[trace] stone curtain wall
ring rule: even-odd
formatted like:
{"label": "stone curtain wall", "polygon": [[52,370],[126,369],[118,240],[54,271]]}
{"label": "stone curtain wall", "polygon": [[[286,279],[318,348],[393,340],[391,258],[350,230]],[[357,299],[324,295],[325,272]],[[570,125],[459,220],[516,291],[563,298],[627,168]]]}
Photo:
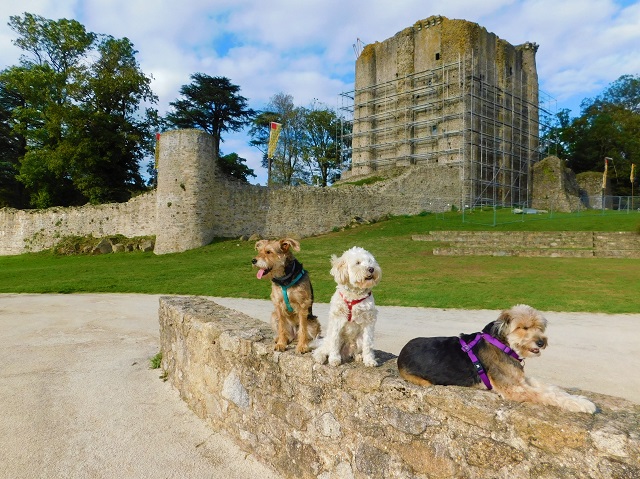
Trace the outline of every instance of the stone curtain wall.
{"label": "stone curtain wall", "polygon": [[27,252],[35,252],[50,248],[56,244],[62,237],[74,235],[83,236],[93,235],[97,237],[121,234],[128,237],[152,235],[156,234],[156,200],[155,191],[135,198],[126,203],[116,203],[65,208],[55,207],[42,210],[17,210],[9,208],[0,208],[0,255],[15,255]]}
{"label": "stone curtain wall", "polygon": [[302,186],[296,187],[262,187],[230,180],[218,174],[212,159],[213,150],[210,136],[200,130],[177,130],[162,134],[160,141],[157,213],[156,253],[160,254],[183,251],[208,244],[215,237],[237,237],[256,233],[264,237],[276,237],[288,235],[303,237],[324,233],[349,224],[355,216],[374,221],[387,215],[417,214],[423,211],[442,211],[459,202],[460,182],[460,170],[440,165],[416,167],[393,179],[366,186],[343,185],[339,187],[323,188]]}
{"label": "stone curtain wall", "polygon": [[202,298],[164,297],[160,299],[159,316],[161,336],[162,368],[192,410],[215,430],[222,430],[287,478],[347,479],[352,478],[463,478],[508,477],[512,479],[575,477],[610,479],[640,477],[640,407],[624,400],[587,392],[603,411],[595,415],[565,412],[557,408],[508,402],[489,392],[468,388],[445,387],[419,388],[398,378],[394,356],[378,351],[385,363],[376,369],[352,363],[335,368],[314,363],[310,355],[273,352],[273,333],[267,324]]}
{"label": "stone curtain wall", "polygon": [[324,233],[349,224],[355,216],[374,221],[388,215],[417,214],[423,211],[444,211],[460,201],[454,194],[460,191],[459,169],[436,165],[413,168],[392,179],[367,186],[346,185],[330,188],[304,187],[263,187],[230,180],[219,174],[212,158],[213,147],[210,136],[200,130],[177,130],[162,134],[159,145],[159,168],[157,192],[135,198],[126,203],[41,210],[26,210],[0,209],[0,254],[9,255],[45,249],[54,246],[61,237],[71,235],[86,235],[103,236],[117,234],[128,236],[156,235],[155,253],[160,254],[178,252],[206,245],[215,237],[237,237],[256,233],[264,237],[294,236],[303,237]]}

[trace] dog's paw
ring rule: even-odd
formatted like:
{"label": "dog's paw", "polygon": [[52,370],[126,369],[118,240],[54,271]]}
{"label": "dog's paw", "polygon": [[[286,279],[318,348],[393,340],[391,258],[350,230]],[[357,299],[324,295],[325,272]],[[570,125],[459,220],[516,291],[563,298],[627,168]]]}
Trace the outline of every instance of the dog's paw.
{"label": "dog's paw", "polygon": [[365,366],[370,367],[376,367],[379,365],[378,364],[374,356],[363,356],[362,361]]}
{"label": "dog's paw", "polygon": [[327,355],[318,349],[317,349],[313,351],[312,355],[314,359],[315,362],[319,364],[324,364],[327,358]]}
{"label": "dog's paw", "polygon": [[573,412],[581,412],[594,414],[597,410],[597,406],[590,400],[583,396],[572,396],[572,400],[567,402],[567,409]]}
{"label": "dog's paw", "polygon": [[287,349],[287,345],[286,343],[276,342],[274,349],[276,351],[283,352]]}
{"label": "dog's paw", "polygon": [[341,358],[339,355],[329,355],[329,360],[328,358],[329,365],[334,366],[334,367],[338,366],[342,363]]}
{"label": "dog's paw", "polygon": [[298,344],[296,348],[296,351],[300,354],[304,354],[310,351],[311,350],[308,344]]}

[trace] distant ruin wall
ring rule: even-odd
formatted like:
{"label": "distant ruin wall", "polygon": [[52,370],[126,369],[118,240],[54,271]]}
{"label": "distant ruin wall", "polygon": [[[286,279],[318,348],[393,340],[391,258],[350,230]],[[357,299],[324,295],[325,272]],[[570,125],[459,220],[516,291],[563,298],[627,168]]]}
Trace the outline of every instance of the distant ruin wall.
{"label": "distant ruin wall", "polygon": [[601,208],[603,195],[607,196],[611,194],[610,184],[606,182],[606,187],[603,191],[602,173],[594,172],[587,172],[577,175],[570,169],[565,166],[564,161],[555,156],[550,156],[533,165],[532,172],[533,179],[532,184],[532,208],[565,212],[569,212],[589,208]]}
{"label": "distant ruin wall", "polygon": [[99,205],[88,205],[80,207],[55,207],[42,210],[18,210],[10,208],[0,208],[0,255],[15,255],[27,252],[35,252],[50,248],[65,236],[86,236],[91,235],[98,237],[120,234],[128,237],[154,235],[156,231],[156,193],[152,192],[134,198],[126,203],[115,203]]}
{"label": "distant ruin wall", "polygon": [[217,431],[224,431],[242,447],[276,469],[285,478],[308,479],[391,478],[475,478],[504,477],[519,479],[564,477],[602,479],[640,477],[640,407],[619,398],[584,392],[602,411],[596,414],[570,413],[551,406],[531,405],[502,400],[495,394],[477,389],[439,386],[426,388],[411,385],[398,377],[395,358],[390,353],[376,352],[383,365],[370,369],[357,362],[335,367],[315,364],[310,354],[300,355],[292,351],[273,352],[273,332],[267,324],[202,298],[164,297],[160,299],[159,314],[163,371],[191,409]]}
{"label": "distant ruin wall", "polygon": [[219,173],[213,160],[213,144],[210,136],[199,130],[177,130],[161,134],[157,192],[132,199],[127,203],[40,210],[26,210],[0,209],[0,254],[8,255],[50,248],[63,237],[69,235],[89,235],[100,236],[118,234],[129,236],[156,235],[155,253],[160,254],[183,251],[208,244],[214,238],[258,234],[266,238],[287,235],[303,237],[324,233],[349,224],[355,216],[374,221],[388,215],[418,214],[423,211],[443,211],[459,201],[460,173],[458,169],[435,165],[414,168],[397,177],[368,186],[346,185],[328,188],[308,187],[263,187],[230,180]]}
{"label": "distant ruin wall", "polygon": [[343,185],[338,187],[323,188],[302,186],[296,187],[262,187],[230,180],[218,173],[212,159],[213,150],[210,136],[200,130],[178,130],[162,134],[160,141],[156,247],[157,254],[181,251],[205,245],[215,237],[238,237],[242,235],[258,234],[264,237],[274,237],[288,235],[303,237],[324,233],[348,224],[357,216],[369,220],[377,220],[387,215],[417,214],[423,211],[440,211],[450,207],[451,198],[457,202],[456,193],[460,191],[460,173],[458,169],[435,165],[416,168],[390,180],[366,186]]}

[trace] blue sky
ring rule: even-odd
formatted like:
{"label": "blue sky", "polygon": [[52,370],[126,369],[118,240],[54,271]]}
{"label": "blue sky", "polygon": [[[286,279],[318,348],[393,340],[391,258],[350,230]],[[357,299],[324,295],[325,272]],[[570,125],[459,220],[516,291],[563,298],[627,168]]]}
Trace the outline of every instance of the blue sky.
{"label": "blue sky", "polygon": [[[22,0],[0,4],[0,69],[17,64],[20,51],[10,43],[16,37],[7,25],[10,16],[29,12],[51,19],[70,18],[77,20],[91,32],[129,38],[133,42],[142,71],[153,78],[152,87],[159,100],[158,109],[164,114],[170,102],[178,99],[180,86],[190,83],[190,74],[199,72],[214,76],[225,76],[238,86],[252,108],[261,109],[274,94],[282,92],[292,95],[297,106],[309,106],[315,99],[332,107],[338,106],[339,93],[352,90],[355,59],[353,47],[359,37],[365,44],[384,40],[420,20],[436,14],[476,22],[514,45],[529,41],[538,43],[537,63],[540,88],[557,100],[557,108],[570,108],[576,116],[582,99],[596,96],[610,83],[623,74],[640,74],[640,1],[588,0],[450,0],[446,2],[427,0],[362,1],[356,0],[186,0],[180,4],[165,0]],[[228,135],[222,147],[224,153],[237,152],[259,176],[251,182],[265,184],[267,174],[260,166],[261,153],[248,145],[246,134]]]}

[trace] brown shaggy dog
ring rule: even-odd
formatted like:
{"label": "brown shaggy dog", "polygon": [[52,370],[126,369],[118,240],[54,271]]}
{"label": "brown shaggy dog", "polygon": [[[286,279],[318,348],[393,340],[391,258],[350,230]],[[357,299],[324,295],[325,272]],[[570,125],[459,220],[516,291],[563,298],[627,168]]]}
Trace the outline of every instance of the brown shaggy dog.
{"label": "brown shaggy dog", "polygon": [[317,337],[320,333],[321,328],[316,316],[312,314],[313,296],[313,289],[307,272],[302,268],[302,264],[294,257],[293,251],[300,251],[299,241],[289,238],[274,240],[261,240],[255,243],[255,247],[258,252],[252,261],[253,266],[259,269],[257,278],[270,278],[272,282],[271,297],[274,308],[271,317],[272,325],[277,334],[275,347],[275,351],[284,351],[289,343],[297,337],[296,352],[303,353],[310,351],[309,341]]}
{"label": "brown shaggy dog", "polygon": [[[538,356],[547,345],[546,329],[547,321],[540,312],[527,305],[517,305],[500,313],[499,318],[486,326],[481,333],[463,334],[458,337],[415,338],[408,342],[401,351],[397,362],[400,376],[408,381],[422,386],[435,385],[452,385],[485,387],[482,382],[488,379],[487,387],[506,399],[557,406],[570,411],[595,413],[597,407],[585,397],[571,395],[554,386],[544,384],[532,378],[526,377],[521,359]],[[472,350],[470,355],[464,348]]]}

